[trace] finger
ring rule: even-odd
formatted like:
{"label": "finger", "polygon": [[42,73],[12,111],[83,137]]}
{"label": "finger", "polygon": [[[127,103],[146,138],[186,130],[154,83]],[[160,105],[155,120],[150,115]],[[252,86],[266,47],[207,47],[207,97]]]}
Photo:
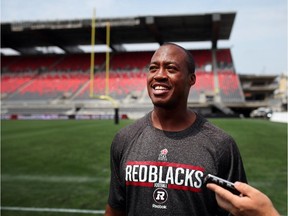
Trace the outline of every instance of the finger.
{"label": "finger", "polygon": [[234,199],[235,195],[233,194],[229,191],[217,185],[212,183],[208,183],[207,186],[207,188],[213,191],[220,197],[223,199],[228,200]]}
{"label": "finger", "polygon": [[207,183],[207,188],[215,192],[216,196],[216,199],[219,206],[229,212],[233,212],[235,210],[233,205],[232,203],[234,199],[234,198],[238,196],[236,196],[229,191],[215,184],[211,183],[209,183],[208,185]]}
{"label": "finger", "polygon": [[219,206],[223,209],[229,212],[230,212],[234,211],[234,207],[230,201],[229,203],[229,200],[224,199],[221,197],[216,193],[216,199]]}
{"label": "finger", "polygon": [[251,194],[260,192],[258,190],[247,184],[242,182],[235,182],[235,184],[234,185],[237,190],[242,194],[249,197],[250,195]]}

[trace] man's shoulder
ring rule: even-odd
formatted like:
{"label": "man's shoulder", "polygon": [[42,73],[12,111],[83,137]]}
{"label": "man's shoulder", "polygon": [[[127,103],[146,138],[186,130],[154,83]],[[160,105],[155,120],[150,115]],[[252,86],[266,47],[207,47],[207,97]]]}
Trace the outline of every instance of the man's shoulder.
{"label": "man's shoulder", "polygon": [[129,125],[119,130],[117,134],[119,135],[117,136],[133,136],[137,133],[142,131],[148,124],[148,122],[149,114],[146,114],[145,116],[141,118],[136,120],[136,121]]}
{"label": "man's shoulder", "polygon": [[147,115],[137,120],[133,123],[119,130],[116,134],[113,140],[112,145],[113,152],[123,152],[123,150],[127,148],[127,147],[131,142],[133,140],[138,136],[140,135],[147,125],[148,118]]}
{"label": "man's shoulder", "polygon": [[212,139],[217,142],[217,141],[222,140],[227,140],[227,139],[231,141],[233,138],[228,133],[218,126],[213,123],[210,122],[210,121],[203,117],[200,117],[201,121],[201,126],[199,127],[199,131]]}

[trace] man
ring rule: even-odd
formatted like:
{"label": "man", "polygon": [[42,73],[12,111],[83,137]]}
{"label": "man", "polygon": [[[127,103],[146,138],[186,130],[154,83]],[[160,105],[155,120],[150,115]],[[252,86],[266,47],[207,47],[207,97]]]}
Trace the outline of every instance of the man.
{"label": "man", "polygon": [[190,89],[196,81],[194,60],[190,53],[183,48],[175,44],[168,43],[161,46],[152,57],[147,76],[147,90],[154,106],[153,111],[131,125],[121,130],[114,138],[111,148],[111,178],[109,198],[105,216],[126,215],[134,216],[139,215],[156,216],[167,215],[197,215],[201,216],[208,215],[229,215],[219,208],[214,193],[203,186],[204,176],[209,173],[214,174],[231,181],[247,181],[238,149],[233,139],[228,135],[188,108],[187,102]]}

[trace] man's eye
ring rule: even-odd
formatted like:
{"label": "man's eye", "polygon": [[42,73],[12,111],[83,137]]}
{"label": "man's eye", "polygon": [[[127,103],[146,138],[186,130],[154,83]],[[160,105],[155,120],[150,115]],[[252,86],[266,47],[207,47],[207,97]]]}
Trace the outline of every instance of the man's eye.
{"label": "man's eye", "polygon": [[156,71],[157,70],[156,66],[150,66],[149,69],[150,72]]}
{"label": "man's eye", "polygon": [[177,71],[177,68],[174,66],[169,66],[168,65],[167,70],[171,72]]}

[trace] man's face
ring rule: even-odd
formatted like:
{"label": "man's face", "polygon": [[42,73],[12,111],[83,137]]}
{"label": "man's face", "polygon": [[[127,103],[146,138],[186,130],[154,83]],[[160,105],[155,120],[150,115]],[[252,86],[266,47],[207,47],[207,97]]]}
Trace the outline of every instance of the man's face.
{"label": "man's face", "polygon": [[191,74],[188,70],[186,59],[187,57],[185,51],[178,47],[174,45],[164,45],[157,50],[152,57],[147,78],[147,87],[148,93],[155,107],[156,106],[170,108],[174,108],[179,105],[187,106],[187,100],[191,85],[195,84],[195,76]]}

